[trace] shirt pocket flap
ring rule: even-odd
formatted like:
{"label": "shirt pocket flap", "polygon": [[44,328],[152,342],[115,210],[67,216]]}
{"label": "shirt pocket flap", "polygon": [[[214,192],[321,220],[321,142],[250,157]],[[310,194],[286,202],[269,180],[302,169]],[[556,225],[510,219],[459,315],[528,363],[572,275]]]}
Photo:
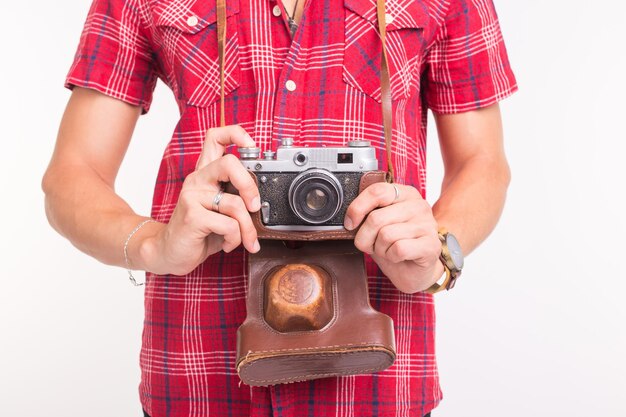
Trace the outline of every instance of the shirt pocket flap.
{"label": "shirt pocket flap", "polygon": [[[186,33],[193,34],[197,33],[206,27],[216,22],[217,18],[216,7],[216,0],[198,0],[190,2],[182,2],[175,0],[159,0],[153,9],[154,19],[156,26],[172,27]],[[239,13],[239,1],[226,1],[226,17]]]}
{"label": "shirt pocket flap", "polygon": [[[424,6],[420,4],[417,0],[400,0],[392,1],[386,0],[387,31],[393,31],[398,29],[411,28],[424,28],[428,14]],[[365,19],[371,22],[374,26],[378,26],[377,19],[377,4],[376,0],[344,0],[344,6],[348,9]]]}

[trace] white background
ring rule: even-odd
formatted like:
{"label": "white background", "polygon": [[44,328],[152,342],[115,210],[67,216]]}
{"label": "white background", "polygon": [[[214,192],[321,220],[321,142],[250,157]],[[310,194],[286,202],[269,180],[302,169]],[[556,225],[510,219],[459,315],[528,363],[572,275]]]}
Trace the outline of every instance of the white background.
{"label": "white background", "polygon": [[[438,295],[438,353],[445,398],[434,417],[626,416],[625,248],[625,204],[626,36],[622,1],[544,0],[498,0],[497,4],[509,52],[522,91],[502,104],[507,148],[514,176],[506,209],[496,233],[467,260],[465,273],[454,292]],[[89,0],[5,1],[0,5],[1,150],[0,155],[1,234],[0,242],[0,415],[9,417],[140,416],[137,389],[139,379],[138,358],[142,321],[142,290],[131,287],[123,269],[104,266],[77,251],[47,225],[39,183],[53,149],[57,128],[69,93],[62,88],[89,5]],[[160,84],[151,113],[142,118],[118,179],[118,191],[139,213],[148,214],[154,180],[161,154],[176,121],[177,111],[171,93]],[[435,202],[442,174],[435,133],[431,128],[429,159],[429,201]]]}

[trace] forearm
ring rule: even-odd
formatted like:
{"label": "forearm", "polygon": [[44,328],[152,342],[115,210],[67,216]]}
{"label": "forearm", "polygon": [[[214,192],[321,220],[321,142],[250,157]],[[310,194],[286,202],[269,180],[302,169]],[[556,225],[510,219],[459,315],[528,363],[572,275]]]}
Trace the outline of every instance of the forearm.
{"label": "forearm", "polygon": [[414,187],[400,185],[376,184],[369,187],[355,199],[348,209],[346,227],[350,229],[356,225],[362,224],[355,238],[355,247],[371,256],[385,274],[399,290],[408,293],[426,290],[444,274],[444,264],[439,260],[442,248],[437,232],[437,228],[445,228],[456,236],[464,253],[469,254],[486,238],[496,225],[502,211],[510,178],[509,170],[502,144],[502,132],[499,109],[496,104],[483,109],[464,113],[448,115],[434,115],[437,123],[445,171],[440,198],[431,209]]}
{"label": "forearm", "polygon": [[[91,90],[76,87],[72,94],[60,126],[55,150],[42,182],[45,198],[46,213],[50,223],[59,233],[67,238],[80,250],[107,264],[122,266],[126,265],[123,248],[127,236],[144,218],[135,214],[126,202],[116,194],[113,185],[140,113],[140,109]],[[138,238],[159,225],[150,224],[142,228],[129,246],[129,256],[132,267],[145,270],[145,266],[136,253]]]}
{"label": "forearm", "polygon": [[[80,250],[106,264],[121,266],[126,266],[123,248],[128,235],[145,217],[135,214],[128,204],[116,194],[114,190],[94,171],[86,166],[78,164],[49,170],[44,178],[43,185],[46,196],[45,200],[46,212],[50,224]],[[137,244],[129,245],[129,255],[134,268],[142,269],[146,267],[138,255]],[[133,238],[135,243],[148,234],[154,234],[160,225],[147,224]]]}
{"label": "forearm", "polygon": [[445,170],[440,197],[433,207],[433,213],[439,227],[444,227],[457,238],[465,255],[470,253],[491,233],[500,217],[504,204],[507,190],[510,180],[510,172],[503,146],[503,130],[499,106],[495,104],[488,107],[464,113],[447,115],[435,115]]}
{"label": "forearm", "polygon": [[[256,185],[241,163],[231,155],[223,155],[228,146],[250,147],[256,146],[245,130],[238,126],[209,129],[195,171],[186,176],[176,206],[167,223],[148,222],[136,230],[148,218],[137,215],[125,201],[115,193],[114,183],[132,135],[140,109],[97,92],[76,88],[69,103],[60,127],[56,148],[42,183],[46,198],[46,211],[50,224],[79,249],[104,263],[162,274],[184,275],[193,270],[209,256],[222,250],[228,252],[243,244],[247,250],[254,253],[260,248],[249,212],[259,210],[260,200]],[[241,195],[224,194],[217,203],[215,199],[220,192],[220,183],[231,182]]]}
{"label": "forearm", "polygon": [[467,160],[452,172],[447,172],[442,185],[441,195],[433,207],[433,213],[439,227],[444,227],[455,235],[459,241],[465,255],[473,251],[491,232],[495,228],[503,209],[510,178],[510,173],[508,165],[503,157],[483,156],[477,156]]}

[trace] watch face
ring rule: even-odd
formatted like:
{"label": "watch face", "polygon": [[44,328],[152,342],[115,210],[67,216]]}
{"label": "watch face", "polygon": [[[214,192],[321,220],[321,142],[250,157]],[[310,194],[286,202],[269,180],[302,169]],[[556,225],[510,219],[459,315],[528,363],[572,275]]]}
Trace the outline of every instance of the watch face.
{"label": "watch face", "polygon": [[464,259],[459,242],[457,240],[452,234],[448,233],[446,237],[446,242],[452,261],[458,270],[462,270],[464,263]]}

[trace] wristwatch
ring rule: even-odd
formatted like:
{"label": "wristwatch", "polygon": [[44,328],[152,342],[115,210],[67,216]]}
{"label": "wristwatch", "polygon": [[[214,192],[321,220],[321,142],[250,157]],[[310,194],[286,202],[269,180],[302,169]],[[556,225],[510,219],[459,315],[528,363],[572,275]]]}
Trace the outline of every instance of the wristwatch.
{"label": "wristwatch", "polygon": [[444,266],[445,272],[445,276],[444,280],[441,284],[437,283],[428,288],[425,292],[430,294],[434,294],[443,290],[444,289],[449,290],[455,286],[457,280],[461,274],[464,263],[464,259],[459,242],[453,234],[447,232],[447,230],[443,228],[439,230],[438,235],[442,245],[442,249],[440,259]]}

